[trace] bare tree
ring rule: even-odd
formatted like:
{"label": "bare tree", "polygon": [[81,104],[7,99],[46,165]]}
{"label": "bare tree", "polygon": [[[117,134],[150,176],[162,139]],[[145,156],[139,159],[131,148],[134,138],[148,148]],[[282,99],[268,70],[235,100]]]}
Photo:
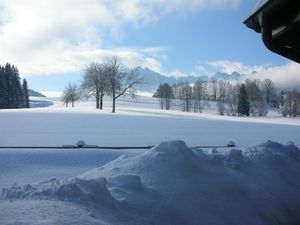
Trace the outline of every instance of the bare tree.
{"label": "bare tree", "polygon": [[267,115],[268,111],[268,110],[264,96],[262,89],[262,83],[261,81],[256,79],[254,80],[246,79],[245,83],[248,99],[250,103],[250,112],[252,116],[263,116]]}
{"label": "bare tree", "polygon": [[218,112],[220,115],[224,115],[225,111],[226,110],[224,101],[218,101],[217,104]]}
{"label": "bare tree", "polygon": [[176,83],[171,86],[172,88],[173,94],[175,99],[179,99],[179,86],[181,86],[177,83]]}
{"label": "bare tree", "polygon": [[228,92],[227,101],[228,103],[227,114],[232,116],[236,116],[238,113],[238,98],[241,85],[240,84],[232,85],[230,84],[228,87]]}
{"label": "bare tree", "polygon": [[288,91],[284,93],[284,104],[282,105],[280,110],[283,116],[295,117],[300,114],[300,93],[299,93],[295,90],[291,91]]}
{"label": "bare tree", "polygon": [[171,86],[167,83],[163,83],[165,84],[160,84],[159,87],[153,96],[160,99],[160,105],[161,109],[164,109],[169,110],[171,106],[171,102],[174,97],[173,90]]}
{"label": "bare tree", "polygon": [[218,80],[217,83],[217,87],[216,85],[217,91],[217,99],[223,101],[225,100],[228,94],[228,92],[229,82],[227,81],[222,80]]}
{"label": "bare tree", "polygon": [[68,105],[70,101],[69,93],[67,89],[64,89],[63,93],[62,91],[61,101],[63,102],[66,107],[68,107]]}
{"label": "bare tree", "polygon": [[163,94],[163,84],[160,84],[158,88],[154,94],[153,97],[155,98],[159,98],[160,100],[160,107],[163,111],[164,107],[164,103]]}
{"label": "bare tree", "polygon": [[263,87],[263,91],[265,95],[266,101],[267,104],[270,105],[270,103],[274,97],[275,95],[275,83],[270,79],[265,79],[262,84]]}
{"label": "bare tree", "polygon": [[62,94],[61,100],[62,100],[66,107],[68,107],[69,103],[69,101],[72,105],[72,107],[74,107],[74,103],[80,99],[81,97],[81,93],[79,87],[75,84],[73,84],[69,83],[67,87],[64,90]]}
{"label": "bare tree", "polygon": [[186,83],[181,86],[179,95],[180,99],[183,101],[183,111],[189,112],[190,110],[191,112],[191,105],[193,93],[192,88],[188,83]]}
{"label": "bare tree", "polygon": [[108,90],[107,85],[108,87],[107,76],[107,72],[105,67],[103,64],[95,63],[89,63],[91,64],[87,65],[84,71],[84,75],[81,87],[85,92],[86,97],[94,96],[96,100],[96,108],[99,109],[103,109],[103,99],[106,94],[107,94]]}
{"label": "bare tree", "polygon": [[194,108],[194,112],[198,112],[201,113],[203,109],[203,106],[202,101],[204,97],[205,88],[204,87],[204,82],[200,81],[197,81],[193,86],[193,92]]}
{"label": "bare tree", "polygon": [[212,95],[212,100],[216,100],[217,98],[217,81],[215,80],[210,83],[210,87]]}
{"label": "bare tree", "polygon": [[140,83],[142,82],[142,80],[138,74],[137,68],[129,70],[128,69],[124,70],[120,61],[117,57],[111,57],[106,60],[104,64],[105,66],[105,70],[107,75],[108,87],[108,92],[112,97],[113,102],[112,109],[113,114],[115,111],[116,100],[121,96],[126,93],[128,93],[134,96],[135,90],[135,86]]}

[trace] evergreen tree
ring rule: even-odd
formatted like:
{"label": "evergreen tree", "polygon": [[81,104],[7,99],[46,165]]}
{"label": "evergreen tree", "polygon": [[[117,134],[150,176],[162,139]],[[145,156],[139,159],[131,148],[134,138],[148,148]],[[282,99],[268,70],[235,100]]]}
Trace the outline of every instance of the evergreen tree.
{"label": "evergreen tree", "polygon": [[244,84],[242,84],[239,91],[238,100],[238,115],[244,115],[249,116],[250,106],[247,95],[246,90],[246,88]]}
{"label": "evergreen tree", "polygon": [[23,95],[23,103],[25,104],[23,104],[25,108],[30,108],[29,100],[29,96],[28,89],[27,80],[25,79],[23,79],[22,87]]}
{"label": "evergreen tree", "polygon": [[19,73],[18,69],[14,66],[12,66],[12,76],[13,94],[13,108],[23,108],[24,106],[24,99],[23,92],[20,80]]}
{"label": "evergreen tree", "polygon": [[8,97],[6,81],[5,71],[3,66],[0,65],[0,109],[4,109],[7,108],[8,102],[7,104]]}
{"label": "evergreen tree", "polygon": [[9,106],[8,99],[9,101],[8,89],[7,85],[7,81],[4,68],[0,64],[0,109],[8,108]]}
{"label": "evergreen tree", "polygon": [[8,63],[4,66],[5,67],[0,66],[0,108],[20,108],[24,107],[24,96],[22,87],[20,81],[19,73],[18,69],[14,66]]}
{"label": "evergreen tree", "polygon": [[7,63],[4,68],[4,74],[5,84],[7,91],[7,103],[6,108],[14,108],[13,100],[14,98],[13,88],[12,81],[12,69],[11,65]]}

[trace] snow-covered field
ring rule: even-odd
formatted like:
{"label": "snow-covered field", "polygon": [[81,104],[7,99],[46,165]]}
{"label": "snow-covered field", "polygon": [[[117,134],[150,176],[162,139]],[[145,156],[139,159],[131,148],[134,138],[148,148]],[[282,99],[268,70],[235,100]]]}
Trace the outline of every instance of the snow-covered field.
{"label": "snow-covered field", "polygon": [[0,138],[2,146],[58,146],[68,144],[74,144],[79,140],[85,140],[88,144],[121,146],[126,145],[132,146],[139,145],[154,145],[165,140],[184,140],[189,146],[198,145],[225,145],[229,140],[233,140],[240,146],[247,146],[263,142],[269,140],[277,141],[283,143],[291,140],[300,146],[300,140],[299,136],[300,126],[300,118],[284,118],[272,111],[270,116],[266,117],[248,118],[221,116],[217,115],[216,110],[212,103],[210,109],[205,110],[203,114],[189,113],[178,111],[164,111],[160,110],[156,99],[144,97],[139,97],[135,101],[126,98],[117,104],[117,113],[113,115],[110,111],[109,102],[106,102],[104,111],[94,109],[94,102],[80,102],[75,105],[75,108],[64,108],[61,102],[55,102],[51,107],[16,110],[0,110]]}
{"label": "snow-covered field", "polygon": [[[87,144],[106,146],[126,146],[159,145],[150,150],[124,150],[116,151],[89,149],[84,150],[40,149],[0,149],[0,188],[3,188],[0,200],[0,224],[206,224],[231,224],[300,224],[300,179],[299,147],[300,119],[281,118],[276,112],[271,112],[271,116],[260,118],[244,118],[217,116],[213,105],[202,114],[186,113],[178,111],[159,111],[157,100],[145,97],[140,97],[133,101],[125,98],[117,104],[117,114],[110,113],[109,102],[105,102],[105,111],[94,110],[94,102],[79,102],[75,108],[64,108],[58,101],[46,108],[38,108],[0,111],[0,146],[58,146],[75,143],[79,140],[84,140]],[[208,145],[224,145],[230,140],[234,140],[239,147],[228,149],[194,149],[188,147]],[[160,142],[169,140],[184,140],[180,141]]]}

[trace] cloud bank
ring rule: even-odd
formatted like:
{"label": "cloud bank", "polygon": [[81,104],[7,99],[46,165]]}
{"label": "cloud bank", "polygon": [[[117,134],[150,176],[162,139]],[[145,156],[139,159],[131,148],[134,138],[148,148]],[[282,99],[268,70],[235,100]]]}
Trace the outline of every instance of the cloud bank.
{"label": "cloud bank", "polygon": [[279,87],[285,89],[296,89],[300,90],[300,64],[294,62],[290,62],[285,65],[266,68],[257,73],[249,75],[248,76],[249,78],[260,79],[264,79],[269,78],[273,80],[278,86]]}
{"label": "cloud bank", "polygon": [[119,56],[126,63],[130,65],[137,64],[148,67],[157,71],[161,70],[161,65],[157,56],[158,50],[156,47],[150,51],[147,45],[144,49],[132,49],[127,48],[119,49],[106,48],[104,40],[116,40],[124,34],[123,26],[127,25],[134,26],[142,26],[149,23],[153,23],[157,22],[165,16],[174,13],[186,14],[200,11],[206,9],[219,9],[237,6],[241,0],[192,0],[188,1],[184,0],[153,0],[149,1],[127,0],[117,1],[103,0],[54,0],[48,1],[26,0],[0,0],[0,43],[1,47],[0,56],[1,63],[10,62],[17,64],[23,75],[46,74],[77,71],[85,64],[93,60],[98,60],[102,57],[113,55]]}
{"label": "cloud bank", "polygon": [[278,66],[264,65],[245,65],[240,62],[235,62],[224,60],[219,60],[215,61],[211,61],[197,64],[192,74],[197,75],[214,75],[215,72],[221,72],[229,74],[236,72],[246,75],[245,78],[254,79],[258,79],[263,80],[267,78],[272,79],[276,83],[278,87],[285,89],[285,88],[290,89],[297,88],[295,89],[300,89],[300,64],[290,61],[283,65]]}

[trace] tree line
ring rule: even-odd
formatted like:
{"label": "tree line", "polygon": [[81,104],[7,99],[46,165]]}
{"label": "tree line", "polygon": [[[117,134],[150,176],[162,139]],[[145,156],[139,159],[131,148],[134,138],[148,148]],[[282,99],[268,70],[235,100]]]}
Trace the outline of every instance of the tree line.
{"label": "tree line", "polygon": [[292,91],[282,91],[280,92],[281,98],[281,105],[280,109],[281,113],[284,117],[288,116],[291,117],[295,117],[298,115],[300,115],[300,94],[298,91],[294,90]]}
{"label": "tree line", "polygon": [[119,59],[115,57],[105,59],[102,63],[91,63],[86,66],[84,70],[83,78],[80,85],[74,84],[69,84],[64,90],[62,96],[62,100],[67,108],[70,102],[74,108],[74,102],[80,99],[85,98],[94,97],[96,101],[96,109],[103,109],[103,100],[104,96],[111,96],[112,100],[112,112],[114,113],[116,109],[116,102],[119,97],[126,93],[130,94],[133,97],[135,93],[135,89],[136,85],[142,82],[142,80],[139,75],[136,69],[131,69],[125,68]]}
{"label": "tree line", "polygon": [[181,104],[182,110],[190,113],[191,111],[201,113],[206,106],[208,100],[217,102],[217,107],[219,115],[224,115],[239,116],[243,115],[248,116],[263,116],[267,115],[269,106],[271,107],[279,109],[283,116],[295,116],[300,114],[300,102],[299,93],[296,91],[284,91],[278,92],[274,82],[270,79],[266,79],[262,81],[257,79],[247,79],[242,83],[234,83],[227,81],[221,80],[209,82],[203,81],[198,81],[193,84],[185,83],[180,83],[173,85],[166,83],[160,85],[153,96],[160,99],[160,108],[168,110],[171,108],[173,99],[180,100]]}
{"label": "tree line", "polygon": [[28,87],[26,79],[23,79],[21,85],[21,81],[17,67],[8,63],[4,66],[0,66],[0,109],[24,108],[28,108],[30,107],[29,100]]}

